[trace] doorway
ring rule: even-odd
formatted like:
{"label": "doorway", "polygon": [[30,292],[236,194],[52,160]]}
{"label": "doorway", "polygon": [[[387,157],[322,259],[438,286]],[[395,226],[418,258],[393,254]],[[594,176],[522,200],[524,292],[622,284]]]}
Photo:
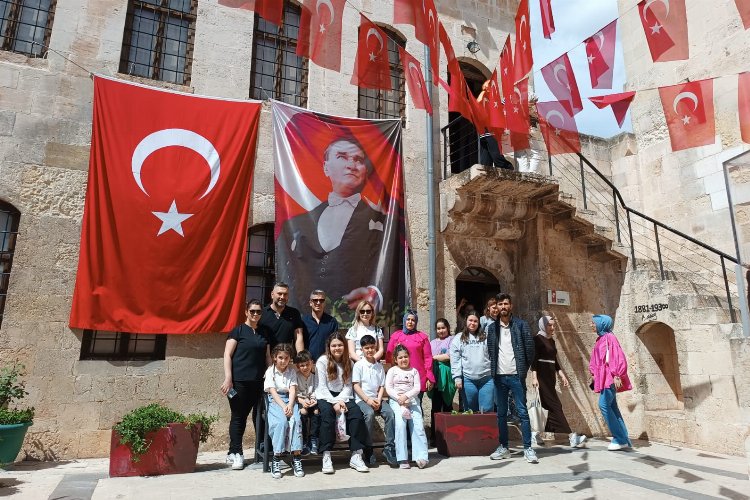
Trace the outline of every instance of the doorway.
{"label": "doorway", "polygon": [[[491,272],[479,267],[468,267],[460,273],[456,280],[455,286],[456,292],[456,306],[457,309],[463,298],[466,301],[462,311],[467,312],[472,309],[479,313],[480,316],[484,314],[484,306],[487,300],[492,297],[501,292],[501,287],[499,281]],[[458,319],[460,311],[457,311],[457,323],[456,327],[462,326],[460,318]]]}
{"label": "doorway", "polygon": [[[452,175],[468,169],[479,162],[478,136],[477,131],[472,122],[457,112],[449,112],[449,117],[450,168]],[[460,69],[473,96],[478,96],[484,82],[489,78],[481,70],[466,62],[459,61]],[[450,71],[448,77],[450,84]]]}

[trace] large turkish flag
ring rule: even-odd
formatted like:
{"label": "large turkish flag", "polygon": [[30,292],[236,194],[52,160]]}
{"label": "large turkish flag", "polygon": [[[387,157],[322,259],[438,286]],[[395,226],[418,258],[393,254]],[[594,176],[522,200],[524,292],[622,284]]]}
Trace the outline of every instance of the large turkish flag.
{"label": "large turkish flag", "polygon": [[97,76],[94,82],[94,107],[88,183],[82,228],[79,263],[69,327],[74,328],[140,333],[188,333],[229,331],[241,319],[244,306],[247,221],[260,108],[260,102],[208,98],[159,90]]}

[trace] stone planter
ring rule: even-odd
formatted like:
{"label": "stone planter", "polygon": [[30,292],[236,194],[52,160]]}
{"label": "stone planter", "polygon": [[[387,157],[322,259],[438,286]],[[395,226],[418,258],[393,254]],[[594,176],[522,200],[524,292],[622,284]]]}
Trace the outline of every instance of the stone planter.
{"label": "stone planter", "polygon": [[491,454],[498,445],[498,435],[497,418],[495,413],[473,414],[455,414],[445,413],[435,413],[435,436],[438,453],[445,456],[478,456]]}
{"label": "stone planter", "polygon": [[194,472],[198,452],[201,424],[190,426],[183,423],[174,423],[146,435],[146,440],[152,440],[148,450],[135,463],[132,459],[132,453],[129,446],[120,444],[120,436],[116,431],[112,430],[109,473],[110,477],[147,476],[186,473]]}
{"label": "stone planter", "polygon": [[10,463],[14,462],[22,446],[25,435],[32,422],[24,422],[26,423],[4,425],[0,425],[0,464]]}

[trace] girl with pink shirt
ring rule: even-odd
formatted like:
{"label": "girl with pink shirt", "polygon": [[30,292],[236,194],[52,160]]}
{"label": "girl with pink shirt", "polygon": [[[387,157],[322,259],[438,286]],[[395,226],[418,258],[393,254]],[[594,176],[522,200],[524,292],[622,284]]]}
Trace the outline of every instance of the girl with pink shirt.
{"label": "girl with pink shirt", "polygon": [[393,333],[391,336],[387,347],[386,358],[387,363],[393,364],[394,350],[397,345],[403,345],[408,350],[412,366],[418,371],[421,383],[419,397],[421,402],[421,393],[430,390],[435,382],[435,377],[432,369],[433,357],[429,336],[423,332],[417,330],[418,317],[416,310],[408,310],[403,318],[403,328]]}

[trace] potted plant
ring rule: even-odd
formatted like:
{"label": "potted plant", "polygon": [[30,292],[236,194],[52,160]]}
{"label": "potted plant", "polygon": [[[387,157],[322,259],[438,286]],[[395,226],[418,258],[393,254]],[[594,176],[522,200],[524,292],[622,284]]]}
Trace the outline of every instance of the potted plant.
{"label": "potted plant", "polygon": [[488,455],[494,451],[498,444],[498,430],[496,413],[476,413],[469,410],[465,412],[441,412],[435,414],[435,434],[438,453],[445,456],[467,456]]}
{"label": "potted plant", "polygon": [[25,383],[18,380],[23,373],[24,366],[14,363],[12,366],[0,368],[0,465],[14,462],[21,448],[26,433],[33,420],[34,414],[34,408],[11,408],[11,404],[24,398],[28,393],[24,387]]}
{"label": "potted plant", "polygon": [[193,472],[195,467],[199,444],[206,441],[211,432],[211,424],[219,418],[201,413],[185,415],[155,403],[134,410],[125,415],[120,422],[115,425],[112,430],[109,473],[111,477],[162,475]]}

